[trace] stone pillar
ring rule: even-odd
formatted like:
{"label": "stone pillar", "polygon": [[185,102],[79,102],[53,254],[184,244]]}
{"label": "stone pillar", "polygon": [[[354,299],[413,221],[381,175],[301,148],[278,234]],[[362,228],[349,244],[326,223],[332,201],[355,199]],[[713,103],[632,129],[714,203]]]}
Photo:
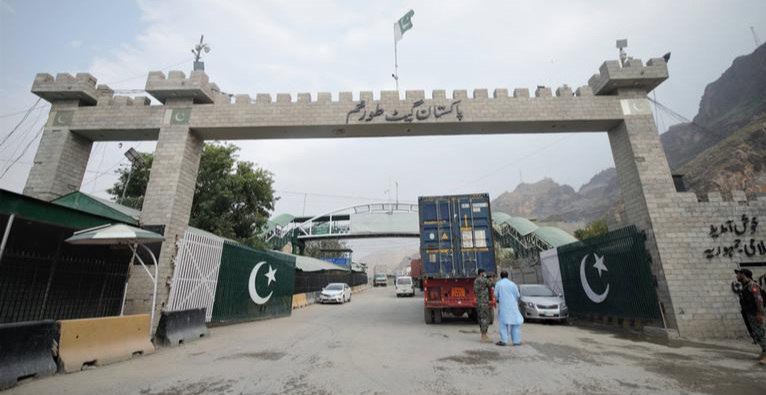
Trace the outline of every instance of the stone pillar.
{"label": "stone pillar", "polygon": [[661,251],[658,244],[657,236],[662,234],[664,221],[661,216],[668,214],[662,211],[672,201],[675,190],[669,166],[653,118],[651,104],[645,95],[667,78],[667,67],[663,59],[651,59],[645,67],[639,59],[629,59],[623,68],[617,61],[607,61],[600,67],[600,74],[595,75],[590,79],[589,84],[596,95],[618,96],[625,120],[608,132],[609,139],[614,159],[628,223],[633,224],[639,229],[645,231],[647,237],[646,246],[652,259],[651,270],[657,281],[657,294],[667,326],[674,329],[678,328],[671,295],[665,275]]}
{"label": "stone pillar", "polygon": [[71,192],[79,190],[91,152],[92,141],[71,131],[70,126],[78,107],[96,104],[98,93],[96,89],[96,79],[85,72],[74,77],[68,74],[60,74],[54,79],[50,74],[38,74],[33,84],[32,92],[51,103],[51,109],[48,120],[45,125],[33,165],[22,193],[36,198],[49,201]]}
{"label": "stone pillar", "polygon": [[647,115],[626,115],[626,119],[618,126],[608,132],[623,200],[627,222],[635,225],[647,235],[646,245],[652,260],[651,270],[657,281],[657,293],[668,327],[677,328],[672,301],[668,287],[657,242],[658,227],[662,223],[654,218],[663,215],[661,211],[662,203],[670,200],[675,191],[669,167],[651,113]]}
{"label": "stone pillar", "polygon": [[[158,324],[161,311],[167,303],[174,269],[174,260],[177,253],[176,243],[183,235],[189,223],[199,164],[204,141],[188,127],[194,103],[209,103],[204,97],[200,99],[201,89],[187,89],[194,86],[179,72],[172,72],[167,81],[161,73],[150,73],[146,90],[165,105],[165,115],[160,130],[140,219],[143,226],[160,226],[164,228],[164,240],[158,260],[159,281],[154,326]],[[141,266],[133,265],[131,269],[125,308],[126,313],[145,313],[151,310],[152,293],[153,287],[150,279]],[[192,77],[202,78],[207,84],[207,76],[193,73]]]}

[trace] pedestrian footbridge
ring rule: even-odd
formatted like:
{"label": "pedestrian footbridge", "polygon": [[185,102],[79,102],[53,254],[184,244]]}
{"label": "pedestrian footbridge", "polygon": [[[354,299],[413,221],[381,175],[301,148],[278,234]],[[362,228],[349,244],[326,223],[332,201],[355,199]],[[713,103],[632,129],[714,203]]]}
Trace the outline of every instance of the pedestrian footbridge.
{"label": "pedestrian footbridge", "polygon": [[[290,214],[282,214],[271,219],[261,235],[272,248],[280,249],[288,243],[295,245],[309,241],[333,239],[341,239],[419,237],[418,205],[413,203],[382,202],[362,204],[342,208],[318,215],[298,217]],[[493,226],[496,244],[503,248],[512,248],[517,257],[523,257],[576,241],[574,237],[561,229],[550,226],[540,226],[522,217],[514,217],[502,212],[493,212]]]}

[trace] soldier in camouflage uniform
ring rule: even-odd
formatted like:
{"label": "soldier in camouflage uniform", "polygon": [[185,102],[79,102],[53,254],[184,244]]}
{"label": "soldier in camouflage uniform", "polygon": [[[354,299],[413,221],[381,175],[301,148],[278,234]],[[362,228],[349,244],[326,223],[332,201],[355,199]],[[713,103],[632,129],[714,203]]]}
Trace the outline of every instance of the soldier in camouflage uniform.
{"label": "soldier in camouflage uniform", "polygon": [[477,301],[477,317],[481,333],[481,342],[491,342],[491,340],[487,334],[488,328],[492,319],[493,312],[490,303],[490,299],[492,283],[487,277],[484,269],[478,269],[478,275],[474,283],[474,290]]}
{"label": "soldier in camouflage uniform", "polygon": [[766,334],[765,303],[763,294],[758,284],[752,279],[752,272],[748,269],[737,269],[735,272],[737,276],[737,280],[742,284],[743,288],[740,296],[740,303],[752,330],[752,335],[755,342],[760,346],[762,351],[759,357],[759,363],[766,366]]}

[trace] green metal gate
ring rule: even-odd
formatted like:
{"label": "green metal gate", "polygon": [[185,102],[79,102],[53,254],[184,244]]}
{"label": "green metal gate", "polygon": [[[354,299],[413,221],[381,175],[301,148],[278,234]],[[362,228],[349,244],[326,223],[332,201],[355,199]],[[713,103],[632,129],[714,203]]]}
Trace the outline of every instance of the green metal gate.
{"label": "green metal gate", "polygon": [[579,242],[568,244],[558,248],[558,257],[566,299],[571,315],[589,315],[594,314],[629,319],[652,320],[660,320],[661,316],[656,293],[656,283],[650,271],[650,257],[645,248],[645,233],[639,232],[633,225],[606,234]]}
{"label": "green metal gate", "polygon": [[295,257],[268,251],[260,251],[229,242],[224,242],[212,316],[212,322],[250,321],[291,315],[295,268]]}

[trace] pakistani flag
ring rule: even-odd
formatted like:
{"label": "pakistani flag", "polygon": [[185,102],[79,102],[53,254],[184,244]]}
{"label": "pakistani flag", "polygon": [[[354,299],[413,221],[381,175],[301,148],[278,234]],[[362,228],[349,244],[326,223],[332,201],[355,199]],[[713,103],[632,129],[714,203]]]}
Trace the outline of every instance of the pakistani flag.
{"label": "pakistani flag", "polygon": [[413,27],[411,19],[414,15],[414,11],[412,9],[408,12],[394,24],[395,40],[397,42],[401,40],[405,32],[409,30]]}

